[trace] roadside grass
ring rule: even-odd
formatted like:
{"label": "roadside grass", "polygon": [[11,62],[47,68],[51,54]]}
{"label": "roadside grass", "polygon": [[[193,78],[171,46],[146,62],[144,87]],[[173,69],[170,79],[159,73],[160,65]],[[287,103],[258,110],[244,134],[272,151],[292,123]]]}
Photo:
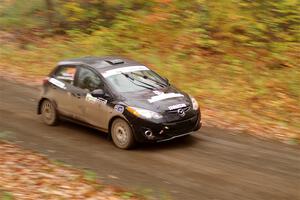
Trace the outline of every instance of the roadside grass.
{"label": "roadside grass", "polygon": [[[77,169],[83,172],[83,180],[87,181],[88,182],[95,183],[97,181],[98,177],[97,178],[97,173],[89,169],[79,169],[81,168]],[[59,167],[72,168],[72,166],[68,164],[63,161],[59,160],[50,160],[52,164],[59,166]]]}
{"label": "roadside grass", "polygon": [[139,189],[138,189],[136,193],[140,196],[142,196],[146,198],[144,199],[149,199],[149,200],[153,199],[166,200],[171,200],[173,199],[170,194],[170,191],[160,190],[162,189],[157,189],[153,190],[155,189],[145,188],[141,188]]}
{"label": "roadside grass", "polygon": [[5,131],[0,131],[0,141],[6,139],[8,135],[9,132]]}
{"label": "roadside grass", "polygon": [[85,171],[84,169],[84,180],[86,180],[90,182],[96,182],[97,178],[97,175],[94,171],[86,169]]}
{"label": "roadside grass", "polygon": [[[167,191],[163,191],[150,189],[146,188],[138,188],[133,191],[135,192],[128,191],[118,188],[113,188],[116,192],[117,196],[118,196],[122,199],[126,200],[131,199],[139,199],[148,200],[154,199],[167,200],[171,200],[172,198],[168,193]],[[75,167],[68,164],[63,161],[59,160],[50,160],[53,164],[58,166],[60,167],[67,168],[73,170],[75,169],[80,171],[83,175],[82,174],[82,179],[86,182],[93,185],[93,187],[97,188],[97,190],[101,191],[106,188],[105,187],[102,183],[99,182],[99,177],[97,173],[92,170],[88,169],[76,168]]]}
{"label": "roadside grass", "polygon": [[128,199],[130,199],[135,196],[133,193],[129,192],[122,192],[121,194],[120,192],[120,197],[125,200]]}
{"label": "roadside grass", "polygon": [[0,142],[3,141],[9,141],[13,139],[14,137],[14,133],[13,131],[5,130],[0,130]]}
{"label": "roadside grass", "polygon": [[247,49],[237,49],[227,54],[202,55],[190,57],[174,52],[159,52],[155,49],[149,49],[125,50],[104,46],[92,39],[68,40],[62,37],[44,39],[33,44],[27,45],[25,49],[20,49],[17,44],[10,43],[3,45],[0,49],[0,71],[19,77],[26,77],[40,79],[48,74],[58,61],[69,58],[86,56],[119,55],[137,60],[149,66],[167,78],[178,87],[194,95],[198,100],[202,109],[204,124],[218,126],[222,128],[231,128],[241,132],[248,132],[274,138],[299,141],[300,133],[300,68],[298,59],[293,59],[288,67],[279,67],[275,64],[260,56],[258,52],[244,53],[242,57],[238,51],[247,51]]}
{"label": "roadside grass", "polygon": [[0,200],[14,200],[15,199],[13,195],[9,192],[3,190],[2,191],[0,187]]}

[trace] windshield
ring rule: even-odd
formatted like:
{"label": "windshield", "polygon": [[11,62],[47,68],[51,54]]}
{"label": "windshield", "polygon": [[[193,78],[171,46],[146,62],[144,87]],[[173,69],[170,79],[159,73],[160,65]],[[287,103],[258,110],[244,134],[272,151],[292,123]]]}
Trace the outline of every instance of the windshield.
{"label": "windshield", "polygon": [[139,71],[129,72],[117,74],[106,77],[106,79],[109,83],[116,91],[121,93],[130,92],[135,92],[147,89],[152,90],[164,87],[168,86],[167,85],[167,83],[158,75],[154,72],[150,70],[143,70]]}

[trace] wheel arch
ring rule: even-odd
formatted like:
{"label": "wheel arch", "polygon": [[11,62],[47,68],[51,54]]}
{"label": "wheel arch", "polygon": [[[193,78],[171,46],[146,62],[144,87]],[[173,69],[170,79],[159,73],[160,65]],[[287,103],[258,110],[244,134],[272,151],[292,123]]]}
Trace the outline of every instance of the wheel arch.
{"label": "wheel arch", "polygon": [[114,116],[109,120],[108,130],[109,138],[111,138],[111,129],[113,122],[117,119],[121,119],[127,122],[132,131],[133,134],[135,139],[136,139],[136,134],[134,129],[132,125],[125,117],[118,115]]}

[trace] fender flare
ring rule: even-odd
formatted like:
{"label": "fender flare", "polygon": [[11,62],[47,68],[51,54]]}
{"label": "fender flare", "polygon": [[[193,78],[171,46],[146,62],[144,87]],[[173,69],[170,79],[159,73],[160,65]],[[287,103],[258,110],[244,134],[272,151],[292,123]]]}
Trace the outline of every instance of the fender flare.
{"label": "fender flare", "polygon": [[139,138],[137,138],[135,130],[131,123],[127,120],[125,116],[121,115],[117,115],[113,116],[109,121],[108,128],[108,132],[110,139],[111,137],[111,128],[113,121],[117,119],[121,119],[127,122],[132,131],[133,134],[135,139],[137,140]]}

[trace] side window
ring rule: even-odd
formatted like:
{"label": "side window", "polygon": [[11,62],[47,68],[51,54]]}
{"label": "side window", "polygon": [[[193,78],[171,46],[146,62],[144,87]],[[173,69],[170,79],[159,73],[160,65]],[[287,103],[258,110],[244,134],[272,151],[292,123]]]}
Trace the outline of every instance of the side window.
{"label": "side window", "polygon": [[61,81],[71,84],[73,83],[76,72],[76,67],[74,66],[63,66],[59,68],[57,72],[56,70],[55,77],[55,78]]}
{"label": "side window", "polygon": [[77,87],[84,89],[88,89],[89,91],[93,91],[93,90],[102,88],[103,85],[101,80],[99,76],[95,73],[89,69],[81,67],[78,74],[77,78],[77,82],[76,83]]}

